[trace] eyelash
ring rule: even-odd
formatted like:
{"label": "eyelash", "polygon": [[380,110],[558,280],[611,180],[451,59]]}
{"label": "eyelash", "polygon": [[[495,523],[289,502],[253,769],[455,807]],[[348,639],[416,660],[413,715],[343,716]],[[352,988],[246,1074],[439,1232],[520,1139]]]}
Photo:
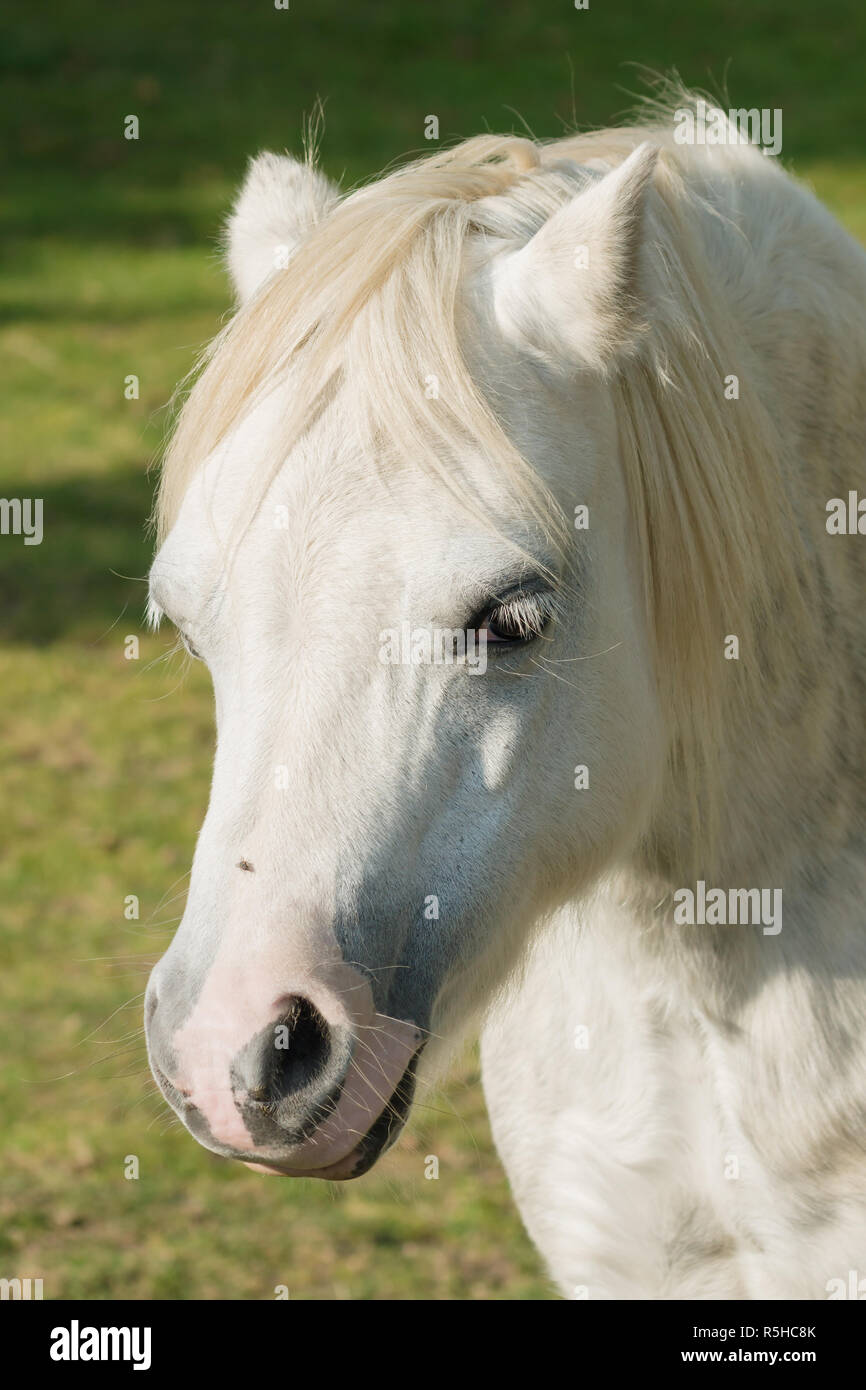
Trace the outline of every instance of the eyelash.
{"label": "eyelash", "polygon": [[522,592],[518,591],[486,609],[471,626],[476,630],[486,630],[489,634],[491,628],[508,624],[517,631],[511,636],[488,639],[489,644],[508,648],[526,645],[543,634],[554,615],[555,604],[554,595],[548,593]]}

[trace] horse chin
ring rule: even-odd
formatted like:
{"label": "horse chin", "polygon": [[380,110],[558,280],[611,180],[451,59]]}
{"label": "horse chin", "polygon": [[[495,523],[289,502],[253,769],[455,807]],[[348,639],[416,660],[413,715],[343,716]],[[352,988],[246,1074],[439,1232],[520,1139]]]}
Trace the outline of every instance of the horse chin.
{"label": "horse chin", "polygon": [[282,1177],[313,1178],[334,1181],[345,1181],[364,1176],[396,1141],[405,1126],[414,1097],[418,1053],[411,1060],[385,1108],[360,1141],[343,1157],[323,1167],[306,1169],[291,1166],[290,1160],[284,1166],[268,1162],[258,1162],[252,1158],[243,1160],[245,1166],[254,1171]]}

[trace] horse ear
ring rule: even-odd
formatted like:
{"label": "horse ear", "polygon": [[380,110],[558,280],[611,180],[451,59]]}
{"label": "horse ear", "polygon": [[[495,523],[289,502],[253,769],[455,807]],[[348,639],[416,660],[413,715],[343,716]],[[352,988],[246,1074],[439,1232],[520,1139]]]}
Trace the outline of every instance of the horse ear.
{"label": "horse ear", "polygon": [[632,341],[639,319],[638,262],[645,200],[659,151],[646,142],[634,150],[620,166],[600,178],[552,215],[524,247],[502,261],[496,275],[495,300],[497,319],[508,336],[519,339],[535,356],[560,370],[583,365],[605,371]]}
{"label": "horse ear", "polygon": [[229,272],[239,302],[246,301],[274,269],[284,266],[298,245],[335,204],[339,196],[338,189],[323,175],[308,164],[287,156],[263,153],[251,160],[243,185],[227,223],[225,239]]}

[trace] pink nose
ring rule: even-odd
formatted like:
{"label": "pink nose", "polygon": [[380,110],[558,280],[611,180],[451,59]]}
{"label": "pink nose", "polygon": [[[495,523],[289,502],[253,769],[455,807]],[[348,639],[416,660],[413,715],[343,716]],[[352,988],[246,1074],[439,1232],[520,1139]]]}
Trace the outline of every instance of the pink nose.
{"label": "pink nose", "polygon": [[159,1028],[164,1003],[171,990],[171,975],[157,984],[158,1005],[148,1007],[148,1039],[154,1070],[167,1097],[195,1135],[210,1148],[253,1157],[280,1172],[349,1176],[356,1154],[373,1128],[388,1131],[391,1108],[403,1100],[401,1085],[423,1040],[414,1024],[376,1013],[368,980],[341,962],[339,972],[308,990],[282,994],[262,1008],[261,971],[231,971],[231,985],[217,964],[211,969],[193,1009],[180,1028],[167,1036]]}

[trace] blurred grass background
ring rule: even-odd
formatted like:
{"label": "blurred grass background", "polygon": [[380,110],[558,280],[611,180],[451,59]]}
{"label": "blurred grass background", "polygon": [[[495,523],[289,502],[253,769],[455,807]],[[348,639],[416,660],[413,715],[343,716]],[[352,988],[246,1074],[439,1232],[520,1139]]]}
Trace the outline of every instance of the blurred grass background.
{"label": "blurred grass background", "polygon": [[[0,289],[0,388],[3,392],[0,494],[44,498],[45,540],[39,547],[0,537],[0,685],[3,695],[0,867],[0,1276],[43,1277],[46,1298],[271,1298],[276,1284],[309,1299],[537,1299],[551,1296],[543,1270],[522,1231],[489,1139],[474,1056],[467,1057],[444,1092],[420,1108],[398,1148],[357,1185],[273,1182],[209,1155],[170,1120],[149,1079],[140,1037],[140,992],[181,911],[186,872],[207,794],[213,736],[207,674],[168,654],[173,639],[141,631],[152,475],[171,390],[224,318],[230,299],[214,240],[248,156],[262,148],[299,150],[303,118],[320,96],[327,103],[322,165],[350,184],[424,144],[424,116],[438,115],[441,140],[527,126],[541,138],[616,119],[640,85],[627,61],[678,72],[688,84],[727,88],[734,105],[783,108],[785,162],[807,180],[854,233],[866,240],[866,158],[863,65],[866,12],[857,0],[751,0],[710,7],[687,0],[592,0],[586,12],[566,0],[521,3],[293,0],[288,11],[230,0],[79,1],[38,8],[12,0],[0,32],[3,274]],[[140,140],[122,139],[126,115],[139,115]],[[424,1180],[424,1155],[440,1158],[439,1181]],[[124,400],[124,377],[140,377],[140,400]],[[140,637],[140,660],[124,660],[126,635]],[[126,895],[140,898],[140,920],[124,919]],[[124,1179],[125,1156],[138,1156],[140,1179]]]}

